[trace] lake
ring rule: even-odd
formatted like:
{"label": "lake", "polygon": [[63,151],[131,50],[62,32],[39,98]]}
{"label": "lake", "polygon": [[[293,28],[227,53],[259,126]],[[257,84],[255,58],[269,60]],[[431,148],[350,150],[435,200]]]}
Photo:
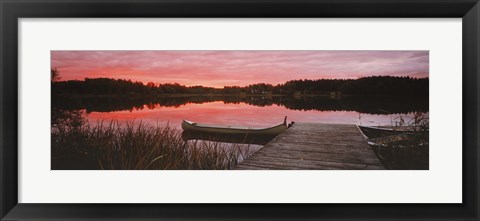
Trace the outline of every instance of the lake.
{"label": "lake", "polygon": [[[127,127],[127,123],[133,123],[135,127],[140,123],[155,126],[168,126],[181,132],[181,124],[184,119],[195,122],[224,125],[235,125],[255,127],[266,127],[281,123],[286,115],[289,121],[334,124],[352,124],[373,126],[382,125],[392,126],[401,121],[406,125],[411,124],[416,113],[423,113],[423,117],[428,117],[428,98],[396,97],[369,97],[355,96],[339,98],[331,98],[323,96],[228,96],[189,96],[183,95],[148,98],[142,97],[94,96],[69,96],[52,96],[52,122],[79,125],[74,123],[78,116],[90,125],[95,126],[101,121],[105,127],[112,121],[118,122],[119,129]],[[97,129],[86,129],[81,136],[76,135],[75,129],[70,135],[64,135],[62,130],[52,130],[52,141],[54,139],[52,168],[62,169],[69,168],[85,168],[98,169],[96,156],[108,163],[109,168],[131,168],[122,161],[118,161],[118,148],[123,148],[127,151],[139,151],[139,153],[130,153],[126,155],[137,160],[136,156],[145,156],[143,151],[150,152],[151,145],[136,146],[128,139],[147,138],[142,135],[130,136],[126,131],[120,132],[116,129],[103,133],[91,132]],[[222,154],[222,159],[214,162],[224,162],[231,166],[236,165],[260,149],[274,137],[270,136],[228,136],[217,134],[206,134],[182,132],[181,137],[183,144],[192,147],[189,150],[208,158]],[[428,164],[428,145],[427,150],[422,152],[421,168]],[[191,163],[177,167],[181,169],[190,168],[211,168]],[[158,162],[155,168],[171,168],[167,160]],[[89,155],[86,157],[78,155],[78,146],[82,153],[94,153],[95,157]],[[60,142],[67,137],[66,143],[72,143],[73,147],[65,148],[66,144]],[[105,134],[93,140],[88,139],[99,134]],[[176,154],[179,150],[166,148]],[[63,158],[74,155],[75,160]],[[391,168],[405,168],[402,166],[391,166]],[[120,140],[127,142],[119,145]],[[138,127],[142,131],[147,127]],[[166,149],[156,148],[160,152]],[[222,163],[218,168],[225,168]],[[150,137],[161,140],[161,133],[158,138]],[[195,162],[190,159],[184,162]],[[115,142],[110,141],[112,135]],[[109,158],[112,154],[117,157]],[[171,139],[176,140],[174,134]],[[157,140],[149,144],[156,144]],[[128,149],[133,145],[134,149]]]}
{"label": "lake", "polygon": [[204,123],[228,125],[240,125],[256,127],[269,126],[283,122],[283,118],[287,116],[289,121],[314,123],[376,125],[393,125],[403,119],[406,124],[412,119],[415,112],[428,113],[428,98],[422,98],[414,99],[410,98],[374,97],[349,97],[338,99],[333,99],[326,97],[294,97],[282,96],[278,97],[272,96],[239,97],[231,96],[184,96],[180,97],[165,97],[152,100],[147,100],[135,98],[99,97],[56,98],[52,104],[57,107],[64,109],[70,109],[83,110],[86,118],[90,124],[95,124],[99,121],[107,122],[114,120],[120,123],[135,121],[154,125],[159,124],[164,124],[181,129],[180,124],[183,119]]}

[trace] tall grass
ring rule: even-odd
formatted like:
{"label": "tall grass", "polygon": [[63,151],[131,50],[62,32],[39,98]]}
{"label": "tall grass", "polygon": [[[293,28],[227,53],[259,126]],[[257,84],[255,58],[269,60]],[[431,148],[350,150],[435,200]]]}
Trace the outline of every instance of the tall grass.
{"label": "tall grass", "polygon": [[422,170],[429,169],[429,119],[427,114],[419,113],[415,113],[414,117],[410,122],[405,122],[401,117],[398,122],[395,122],[395,127],[403,127],[410,128],[408,132],[409,134],[407,139],[397,142],[392,142],[384,146],[372,146],[373,149],[387,169],[402,170]]}
{"label": "tall grass", "polygon": [[223,143],[199,140],[185,142],[181,136],[181,132],[167,125],[163,126],[159,125],[154,126],[147,124],[130,122],[122,125],[113,121],[108,123],[100,122],[93,126],[86,124],[81,124],[74,126],[64,124],[52,126],[51,136],[52,140],[52,169],[96,169],[119,170],[162,170],[166,169],[177,170],[191,170],[204,169],[208,170],[231,169],[235,167],[241,159],[245,159],[250,154],[249,145]]}

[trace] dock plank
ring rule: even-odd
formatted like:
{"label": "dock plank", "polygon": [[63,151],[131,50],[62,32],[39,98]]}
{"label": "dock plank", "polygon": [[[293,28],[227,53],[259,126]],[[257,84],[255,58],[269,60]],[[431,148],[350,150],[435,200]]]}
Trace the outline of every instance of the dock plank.
{"label": "dock plank", "polygon": [[269,170],[287,170],[291,169],[304,170],[320,170],[324,169],[337,170],[378,170],[385,169],[361,133],[355,125],[337,124],[296,123],[290,128],[278,136],[268,143],[262,148],[240,163],[236,168],[240,170],[256,170],[260,169]]}

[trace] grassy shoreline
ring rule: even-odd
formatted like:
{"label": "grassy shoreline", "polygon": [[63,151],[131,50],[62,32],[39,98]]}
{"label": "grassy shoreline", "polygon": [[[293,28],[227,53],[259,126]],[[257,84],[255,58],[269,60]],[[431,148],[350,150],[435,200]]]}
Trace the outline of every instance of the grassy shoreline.
{"label": "grassy shoreline", "polygon": [[53,125],[51,134],[52,142],[52,170],[68,170],[72,169],[91,170],[180,170],[216,170],[233,169],[240,161],[249,155],[249,145],[234,144],[228,145],[224,143],[202,141],[184,142],[179,131],[168,126],[153,126],[141,123],[137,124],[129,123],[123,126],[113,121],[106,125],[101,122],[94,126],[84,125],[75,126],[67,125]]}

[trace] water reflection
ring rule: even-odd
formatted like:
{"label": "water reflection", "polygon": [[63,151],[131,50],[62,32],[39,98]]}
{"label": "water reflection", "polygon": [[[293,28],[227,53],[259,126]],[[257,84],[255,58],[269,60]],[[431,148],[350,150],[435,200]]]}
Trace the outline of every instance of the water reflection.
{"label": "water reflection", "polygon": [[273,139],[277,135],[254,135],[246,134],[242,135],[226,134],[209,133],[203,132],[195,132],[183,131],[182,136],[183,141],[196,140],[200,140],[230,143],[245,144],[249,144],[264,145]]}
{"label": "water reflection", "polygon": [[188,97],[165,97],[152,100],[133,99],[116,97],[53,97],[52,102],[52,108],[57,109],[81,110],[86,114],[86,118],[91,125],[99,121],[109,121],[114,120],[119,122],[138,121],[153,124],[167,124],[178,129],[184,119],[201,123],[239,126],[266,127],[282,123],[284,116],[288,116],[290,121],[317,123],[376,125],[392,125],[401,119],[407,122],[412,118],[414,112],[428,113],[428,98],[382,97],[345,97],[341,99],[332,99],[325,97],[256,96],[248,97],[223,96],[193,96]]}
{"label": "water reflection", "polygon": [[52,105],[61,107],[63,109],[84,109],[88,112],[97,112],[130,111],[148,109],[155,109],[161,107],[172,107],[176,108],[190,104],[200,104],[214,102],[222,102],[226,104],[246,104],[259,107],[266,107],[275,105],[284,107],[290,110],[298,110],[337,111],[353,111],[361,113],[374,114],[404,114],[414,112],[428,112],[428,97],[372,97],[358,96],[344,97],[340,99],[331,99],[330,97],[312,96],[303,96],[299,97],[289,96],[250,96],[246,97],[234,96],[194,96],[172,97],[161,97],[154,99],[148,99],[121,97],[61,97],[59,96],[52,99]]}

